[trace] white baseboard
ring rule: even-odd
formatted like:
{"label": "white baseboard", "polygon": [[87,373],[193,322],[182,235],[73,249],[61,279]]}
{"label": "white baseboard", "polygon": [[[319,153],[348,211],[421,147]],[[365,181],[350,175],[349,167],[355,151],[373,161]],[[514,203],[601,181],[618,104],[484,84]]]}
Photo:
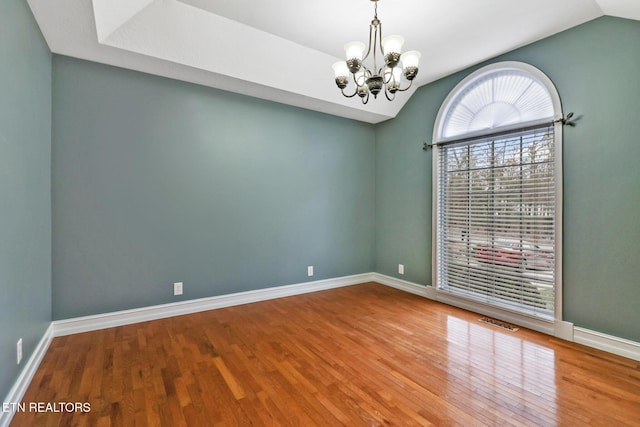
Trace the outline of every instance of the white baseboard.
{"label": "white baseboard", "polygon": [[[53,338],[54,338],[53,326],[51,323],[38,343],[30,357],[27,361],[21,373],[3,401],[10,404],[17,404],[21,402],[25,393],[31,382],[43,358],[46,353]],[[15,413],[13,411],[5,412],[0,410],[0,427],[8,427]]]}
{"label": "white baseboard", "polygon": [[153,320],[215,309],[285,297],[357,284],[374,280],[372,272],[337,278],[249,291],[172,303],[82,317],[53,321],[54,336],[61,336],[119,326]]}
{"label": "white baseboard", "polygon": [[426,297],[439,302],[498,319],[547,334],[554,335],[554,322],[541,320],[496,308],[492,308],[480,303],[443,292],[439,291],[434,287],[417,284],[385,275],[374,273],[375,278],[379,283],[402,290]]}
{"label": "white baseboard", "polygon": [[640,343],[605,334],[598,332],[578,327],[574,327],[574,341],[581,344],[598,349],[622,356],[638,361],[640,361]]}
{"label": "white baseboard", "polygon": [[421,285],[378,273],[372,273],[373,280],[381,284],[405,291],[447,304],[512,323],[566,340],[575,342],[621,356],[640,361],[640,343],[597,332],[574,326],[572,322],[562,321],[545,321],[499,309],[493,309],[479,303],[438,291],[432,286]]}
{"label": "white baseboard", "polygon": [[563,339],[567,341],[574,341],[574,324],[570,322],[564,321],[554,321],[554,331],[553,335],[558,338]]}
{"label": "white baseboard", "polygon": [[372,280],[378,283],[414,294],[421,296],[428,297],[429,299],[430,291],[428,288],[432,288],[429,286],[421,285],[411,282],[389,276],[377,273],[372,273],[373,278]]}

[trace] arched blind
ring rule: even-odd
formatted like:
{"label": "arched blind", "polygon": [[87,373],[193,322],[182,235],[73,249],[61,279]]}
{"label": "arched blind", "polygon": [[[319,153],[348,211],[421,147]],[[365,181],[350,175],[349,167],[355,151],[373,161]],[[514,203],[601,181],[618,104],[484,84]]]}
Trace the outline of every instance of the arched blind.
{"label": "arched blind", "polygon": [[553,318],[555,310],[556,273],[556,144],[554,119],[559,103],[555,91],[550,91],[546,82],[526,68],[493,66],[473,74],[462,82],[449,96],[442,107],[437,125],[437,179],[435,191],[437,203],[436,277],[439,290],[491,305],[545,318]]}
{"label": "arched blind", "polygon": [[506,68],[477,74],[453,91],[454,96],[445,102],[444,117],[440,120],[441,125],[438,139],[454,139],[461,136],[477,133],[488,133],[511,126],[544,121],[551,121],[554,117],[554,103],[548,90],[538,78],[525,70],[514,68]]}

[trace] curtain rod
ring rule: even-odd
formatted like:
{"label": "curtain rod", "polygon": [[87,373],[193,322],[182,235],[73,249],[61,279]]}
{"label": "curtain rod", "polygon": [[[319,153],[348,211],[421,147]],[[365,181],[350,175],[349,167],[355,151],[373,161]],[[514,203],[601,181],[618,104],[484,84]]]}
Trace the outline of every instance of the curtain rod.
{"label": "curtain rod", "polygon": [[441,146],[471,141],[479,139],[491,138],[516,133],[522,132],[545,127],[551,127],[560,122],[563,125],[575,126],[574,122],[570,120],[575,113],[571,112],[567,116],[552,121],[539,123],[519,128],[510,129],[489,134],[485,134],[461,138],[453,140],[431,143],[424,142],[422,148],[424,151],[435,146]]}

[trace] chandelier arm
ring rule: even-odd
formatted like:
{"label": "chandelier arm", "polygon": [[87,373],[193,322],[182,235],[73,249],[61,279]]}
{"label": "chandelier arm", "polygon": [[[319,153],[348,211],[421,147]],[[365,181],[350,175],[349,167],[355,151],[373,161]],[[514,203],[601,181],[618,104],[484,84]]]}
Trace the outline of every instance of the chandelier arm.
{"label": "chandelier arm", "polygon": [[384,50],[382,43],[383,36],[382,29],[382,24],[380,21],[378,25],[379,29],[379,36],[378,40],[380,41],[380,50],[384,58],[385,53]]}
{"label": "chandelier arm", "polygon": [[[368,48],[367,53],[364,55],[362,59],[362,63],[364,64],[364,62],[369,56],[371,52],[372,40],[373,25],[370,25],[369,37]],[[374,49],[374,53],[375,55],[375,51]]]}
{"label": "chandelier arm", "polygon": [[[380,23],[374,27],[373,44],[373,69],[376,70],[378,69],[377,64],[377,53],[376,55],[377,50],[376,48],[378,44],[378,41],[381,40],[380,37],[379,28],[381,24]],[[382,46],[380,42],[380,49],[382,49]]]}
{"label": "chandelier arm", "polygon": [[[381,67],[381,68],[378,74],[383,76],[383,82],[385,85],[389,83],[393,80],[394,80],[393,72],[393,68],[385,67]],[[382,73],[383,69],[387,69],[390,71],[387,73]],[[386,77],[387,74],[389,77],[390,78],[386,79],[385,75]]]}
{"label": "chandelier arm", "polygon": [[347,98],[351,98],[355,96],[357,93],[357,88],[356,88],[353,93],[349,95],[345,94],[345,93],[344,89],[341,89],[342,95]]}
{"label": "chandelier arm", "polygon": [[398,88],[397,91],[403,92],[406,91],[411,88],[413,80],[410,80],[409,82],[409,86],[405,87],[407,88],[402,89]]}
{"label": "chandelier arm", "polygon": [[363,80],[362,84],[359,84],[357,79],[355,73],[352,73],[351,75],[356,86],[356,92],[358,87],[363,87],[367,85],[366,82],[367,78],[371,76],[371,72],[363,64],[361,67],[362,74]]}
{"label": "chandelier arm", "polygon": [[367,104],[369,99],[369,93],[366,93],[368,94],[364,97],[361,97],[361,100],[363,104]]}
{"label": "chandelier arm", "polygon": [[385,85],[385,90],[384,90],[386,98],[390,101],[393,101],[395,98],[395,93],[391,94],[394,96],[390,97],[389,94],[389,92],[386,87]]}

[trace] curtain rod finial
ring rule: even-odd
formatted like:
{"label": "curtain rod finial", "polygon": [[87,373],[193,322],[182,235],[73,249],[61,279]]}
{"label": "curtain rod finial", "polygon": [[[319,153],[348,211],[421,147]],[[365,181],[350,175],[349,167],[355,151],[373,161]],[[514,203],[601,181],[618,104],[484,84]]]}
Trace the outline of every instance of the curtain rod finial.
{"label": "curtain rod finial", "polygon": [[576,120],[570,120],[573,118],[574,114],[572,111],[565,116],[557,120],[557,122],[561,123],[563,126],[567,125],[573,127],[574,127],[576,123],[575,122],[578,118],[574,119]]}

